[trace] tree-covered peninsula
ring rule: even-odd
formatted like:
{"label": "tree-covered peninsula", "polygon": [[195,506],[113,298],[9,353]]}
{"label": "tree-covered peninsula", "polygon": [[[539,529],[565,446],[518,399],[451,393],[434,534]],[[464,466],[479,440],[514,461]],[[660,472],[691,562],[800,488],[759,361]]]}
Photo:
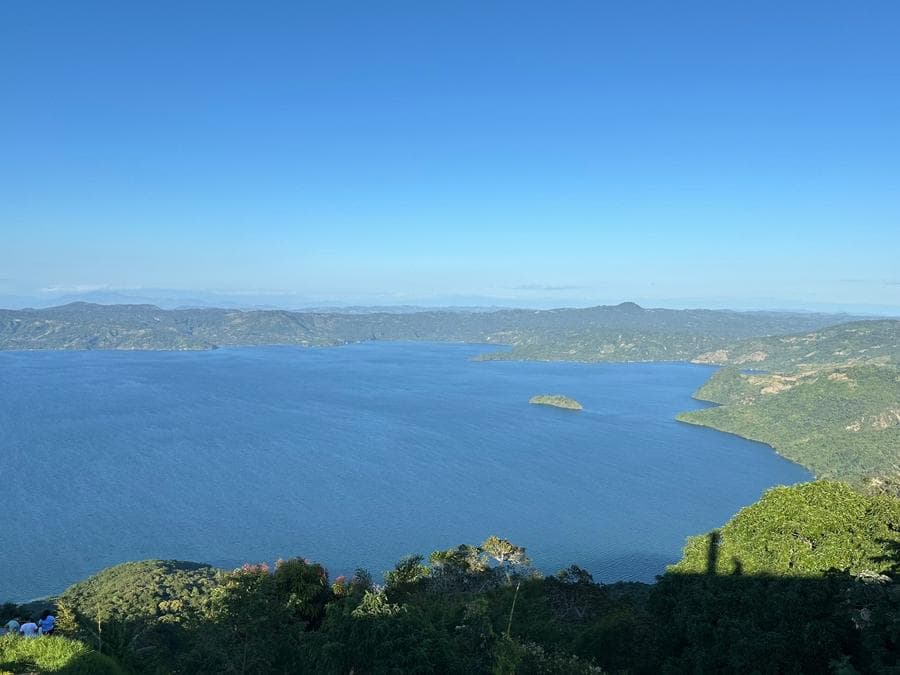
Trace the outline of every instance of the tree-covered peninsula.
{"label": "tree-covered peninsula", "polygon": [[573,398],[558,394],[545,394],[533,396],[529,401],[529,404],[542,405],[571,410],[583,410],[582,404]]}
{"label": "tree-covered peninsula", "polygon": [[817,477],[841,479],[873,491],[900,489],[900,321],[871,321],[851,323],[803,334],[740,341],[723,350],[698,357],[698,362],[725,364],[696,393],[694,397],[720,405],[684,413],[677,418],[685,422],[706,426],[770,444],[778,453],[811,469]]}

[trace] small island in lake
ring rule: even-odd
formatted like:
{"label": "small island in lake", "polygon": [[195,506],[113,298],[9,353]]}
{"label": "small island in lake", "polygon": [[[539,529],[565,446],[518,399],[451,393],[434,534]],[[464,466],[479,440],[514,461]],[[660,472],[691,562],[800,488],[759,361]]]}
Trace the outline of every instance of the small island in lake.
{"label": "small island in lake", "polygon": [[561,395],[554,395],[546,394],[532,397],[529,401],[530,404],[544,405],[573,410],[582,410],[583,406],[577,401],[571,398]]}

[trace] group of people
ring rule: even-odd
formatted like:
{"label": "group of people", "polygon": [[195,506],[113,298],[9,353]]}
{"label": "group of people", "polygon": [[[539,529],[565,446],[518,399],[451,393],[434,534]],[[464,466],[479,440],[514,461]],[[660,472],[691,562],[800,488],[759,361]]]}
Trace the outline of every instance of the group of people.
{"label": "group of people", "polygon": [[44,611],[41,616],[37,621],[30,619],[21,624],[18,617],[14,617],[0,628],[0,636],[7,634],[18,635],[28,638],[37,637],[41,635],[52,635],[55,629],[56,618],[48,611]]}

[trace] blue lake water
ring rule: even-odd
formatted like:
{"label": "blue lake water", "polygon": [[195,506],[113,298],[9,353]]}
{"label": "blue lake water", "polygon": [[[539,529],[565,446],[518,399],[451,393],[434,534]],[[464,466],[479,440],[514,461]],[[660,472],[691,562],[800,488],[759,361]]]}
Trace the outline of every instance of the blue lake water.
{"label": "blue lake water", "polygon": [[[538,568],[551,573],[574,562],[590,570],[598,580],[650,580],[679,557],[686,537],[716,527],[771,486],[808,480],[809,474],[763,445],[674,421],[675,413],[700,406],[690,394],[710,376],[711,368],[684,364],[601,364],[474,362],[470,358],[492,347],[473,345],[373,343],[322,349],[279,347],[224,349],[208,352],[25,352],[0,354],[0,599],[22,600],[56,592],[106,566],[134,559],[169,558],[203,561],[231,568],[243,563],[299,555],[324,563],[334,576],[364,565],[378,576],[403,555],[481,541],[493,533],[525,546]],[[584,403],[580,413],[527,404],[538,393],[564,393]]]}

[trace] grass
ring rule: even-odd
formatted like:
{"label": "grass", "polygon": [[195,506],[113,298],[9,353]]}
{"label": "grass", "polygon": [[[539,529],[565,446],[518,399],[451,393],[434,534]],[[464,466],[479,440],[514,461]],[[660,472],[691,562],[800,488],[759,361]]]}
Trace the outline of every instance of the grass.
{"label": "grass", "polygon": [[125,672],[114,660],[93,650],[84,643],[59,636],[50,636],[28,639],[17,636],[8,635],[0,638],[0,675],[6,675],[10,673],[58,673],[68,675],[120,675]]}

